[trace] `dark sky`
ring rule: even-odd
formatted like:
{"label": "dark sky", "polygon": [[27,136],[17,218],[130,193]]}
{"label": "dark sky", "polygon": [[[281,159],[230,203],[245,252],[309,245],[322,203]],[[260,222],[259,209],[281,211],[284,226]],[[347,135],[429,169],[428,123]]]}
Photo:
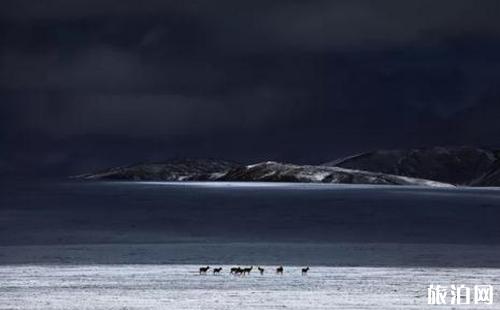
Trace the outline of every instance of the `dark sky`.
{"label": "dark sky", "polygon": [[374,149],[438,145],[472,145],[498,147],[500,134],[500,3],[496,0],[346,1],[273,1],[55,0],[3,0],[0,5],[0,172],[12,174],[62,175],[132,162],[180,157],[214,157],[245,162],[272,160],[319,163],[352,153]]}

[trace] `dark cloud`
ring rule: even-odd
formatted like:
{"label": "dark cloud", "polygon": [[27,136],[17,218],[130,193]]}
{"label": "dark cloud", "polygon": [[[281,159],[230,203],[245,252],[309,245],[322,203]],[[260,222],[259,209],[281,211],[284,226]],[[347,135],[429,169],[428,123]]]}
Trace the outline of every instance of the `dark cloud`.
{"label": "dark cloud", "polygon": [[[480,121],[499,98],[496,92],[500,79],[500,4],[496,1],[443,0],[439,1],[206,1],[112,0],[64,1],[6,0],[0,6],[0,141],[10,151],[0,159],[0,167],[7,167],[9,162],[24,163],[37,156],[45,158],[44,164],[65,163],[61,171],[80,169],[89,163],[106,165],[133,159],[178,156],[202,157],[215,156],[238,160],[274,159],[317,162],[370,148],[441,144],[494,144],[498,129]],[[126,141],[134,141],[139,147],[130,146]]]}

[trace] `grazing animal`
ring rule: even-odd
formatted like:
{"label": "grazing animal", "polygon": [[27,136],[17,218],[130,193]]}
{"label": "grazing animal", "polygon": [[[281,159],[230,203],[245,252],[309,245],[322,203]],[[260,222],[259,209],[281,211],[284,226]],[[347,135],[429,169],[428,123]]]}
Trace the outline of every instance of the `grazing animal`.
{"label": "grazing animal", "polygon": [[253,266],[249,267],[251,268],[243,268],[242,271],[243,275],[247,274],[251,274],[250,273],[253,268]]}
{"label": "grazing animal", "polygon": [[211,267],[207,266],[205,267],[200,267],[199,269],[199,273],[202,274],[206,274],[206,273],[209,269]]}
{"label": "grazing animal", "polygon": [[277,268],[276,271],[277,274],[281,274],[282,276],[283,272],[283,266],[281,266]]}
{"label": "grazing animal", "polygon": [[230,274],[234,274],[238,273],[238,270],[242,268],[238,267],[232,267],[230,270]]}
{"label": "grazing animal", "polygon": [[214,268],[213,271],[214,274],[219,274],[222,269],[222,267],[218,267],[220,268]]}
{"label": "grazing animal", "polygon": [[261,275],[265,274],[264,273],[264,268],[261,268],[259,265],[258,269]]}
{"label": "grazing animal", "polygon": [[310,268],[308,267],[304,268],[302,268],[302,275],[306,275]]}

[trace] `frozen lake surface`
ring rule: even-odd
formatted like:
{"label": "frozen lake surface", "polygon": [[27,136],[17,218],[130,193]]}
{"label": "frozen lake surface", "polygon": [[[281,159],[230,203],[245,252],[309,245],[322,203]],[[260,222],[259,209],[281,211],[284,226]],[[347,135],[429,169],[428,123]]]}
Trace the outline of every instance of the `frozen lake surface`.
{"label": "frozen lake surface", "polygon": [[[0,183],[0,309],[289,309],[452,309],[448,306],[427,306],[427,287],[431,284],[493,285],[500,290],[500,189],[460,188],[444,189],[391,186],[351,186],[316,184],[193,183],[31,182],[6,182]],[[227,267],[234,264],[277,266],[282,263],[286,268],[283,277],[268,271],[263,277],[255,273],[245,277],[229,276]],[[200,276],[196,271],[203,264],[223,264],[223,274]],[[309,276],[301,276],[299,266],[311,265]],[[485,304],[476,309],[493,309]],[[475,309],[471,305],[455,309]]]}
{"label": "frozen lake surface", "polygon": [[[307,276],[301,276],[300,267],[286,267],[283,277],[273,273],[275,266],[264,266],[267,272],[261,277],[256,271],[247,276],[229,276],[229,266],[224,266],[221,275],[198,275],[199,265],[60,265],[44,266],[28,265],[24,266],[0,266],[0,309],[207,309],[417,309],[452,309],[451,305],[427,306],[427,288],[431,283],[444,285],[461,284],[469,286],[485,284],[492,284],[496,290],[500,289],[500,269],[436,268],[312,267]],[[455,305],[455,309],[492,309],[492,305]]]}

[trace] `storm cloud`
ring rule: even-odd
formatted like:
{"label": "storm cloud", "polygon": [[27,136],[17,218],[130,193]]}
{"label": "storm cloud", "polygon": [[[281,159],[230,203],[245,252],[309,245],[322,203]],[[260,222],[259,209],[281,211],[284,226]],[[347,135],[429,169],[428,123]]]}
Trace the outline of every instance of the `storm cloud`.
{"label": "storm cloud", "polygon": [[500,49],[500,4],[496,1],[254,1],[109,1],[18,0],[2,2],[0,12],[0,141],[6,151],[1,157],[0,166],[15,170],[28,162],[49,160],[60,174],[135,160],[160,159],[175,156],[201,157],[214,156],[241,161],[268,159],[303,162],[319,162],[366,149],[442,144],[477,144],[495,147],[500,130],[493,117],[499,113]]}

